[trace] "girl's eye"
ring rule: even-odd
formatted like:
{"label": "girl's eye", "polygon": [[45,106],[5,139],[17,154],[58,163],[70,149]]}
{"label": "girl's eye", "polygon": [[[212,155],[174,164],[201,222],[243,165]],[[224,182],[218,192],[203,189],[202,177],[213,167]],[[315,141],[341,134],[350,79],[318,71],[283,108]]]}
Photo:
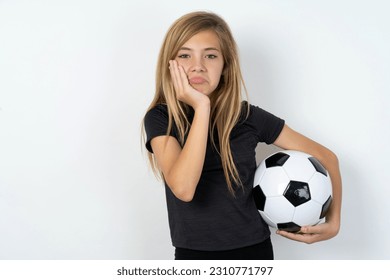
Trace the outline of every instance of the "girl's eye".
{"label": "girl's eye", "polygon": [[189,58],[189,55],[187,54],[181,54],[177,56],[180,58]]}
{"label": "girl's eye", "polygon": [[214,59],[218,57],[217,56],[212,54],[205,56],[210,59]]}

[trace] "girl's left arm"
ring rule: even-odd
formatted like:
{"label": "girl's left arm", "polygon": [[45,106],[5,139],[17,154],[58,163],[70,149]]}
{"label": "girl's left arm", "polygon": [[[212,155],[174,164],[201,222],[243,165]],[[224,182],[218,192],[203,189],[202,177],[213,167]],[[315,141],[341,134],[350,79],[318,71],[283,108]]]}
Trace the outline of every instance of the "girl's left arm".
{"label": "girl's left arm", "polygon": [[281,133],[273,144],[283,149],[290,150],[298,150],[310,154],[318,159],[328,171],[331,179],[333,195],[332,203],[325,219],[325,223],[313,226],[306,226],[302,227],[299,233],[294,233],[278,230],[277,233],[287,238],[298,241],[310,244],[316,242],[326,240],[336,236],[340,228],[342,189],[342,183],[338,160],[337,156],[332,151],[316,142],[298,133],[286,125],[285,124]]}

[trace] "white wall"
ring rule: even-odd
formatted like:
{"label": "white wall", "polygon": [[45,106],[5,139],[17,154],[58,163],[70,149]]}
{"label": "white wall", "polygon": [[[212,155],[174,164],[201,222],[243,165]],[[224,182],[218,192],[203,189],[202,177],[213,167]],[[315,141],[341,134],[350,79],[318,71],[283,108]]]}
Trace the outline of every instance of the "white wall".
{"label": "white wall", "polygon": [[[230,24],[240,48],[243,69],[251,102],[285,119],[290,126],[334,150],[340,158],[344,186],[342,230],[335,239],[312,245],[301,244],[273,235],[276,259],[390,259],[389,196],[389,116],[390,20],[387,16],[390,6],[385,0],[363,1],[342,0],[316,1],[305,0],[293,1],[186,1],[104,0],[22,1],[0,0],[0,259],[173,259],[173,249],[170,242],[163,186],[154,178],[140,147],[140,122],[153,94],[156,59],[164,34],[173,20],[190,11],[202,9],[217,12]],[[259,146],[259,160],[272,151],[272,147]]]}

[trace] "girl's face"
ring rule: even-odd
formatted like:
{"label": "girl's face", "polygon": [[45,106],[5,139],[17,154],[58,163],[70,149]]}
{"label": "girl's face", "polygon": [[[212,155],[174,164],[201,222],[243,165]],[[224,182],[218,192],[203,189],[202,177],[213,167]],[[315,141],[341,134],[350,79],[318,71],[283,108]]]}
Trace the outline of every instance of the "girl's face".
{"label": "girl's face", "polygon": [[213,30],[207,30],[206,31],[202,31],[196,34],[187,41],[179,50],[175,59],[184,69],[187,75],[190,85],[203,94],[210,95],[218,86],[224,66],[223,57],[218,37]]}

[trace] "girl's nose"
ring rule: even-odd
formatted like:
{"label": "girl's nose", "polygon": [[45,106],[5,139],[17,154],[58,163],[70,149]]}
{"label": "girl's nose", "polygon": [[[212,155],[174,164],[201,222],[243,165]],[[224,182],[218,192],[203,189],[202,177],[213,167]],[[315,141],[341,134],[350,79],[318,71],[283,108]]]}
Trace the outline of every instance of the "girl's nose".
{"label": "girl's nose", "polygon": [[199,58],[195,58],[191,61],[191,65],[189,70],[191,71],[189,72],[203,72],[205,71],[205,67],[202,60]]}

